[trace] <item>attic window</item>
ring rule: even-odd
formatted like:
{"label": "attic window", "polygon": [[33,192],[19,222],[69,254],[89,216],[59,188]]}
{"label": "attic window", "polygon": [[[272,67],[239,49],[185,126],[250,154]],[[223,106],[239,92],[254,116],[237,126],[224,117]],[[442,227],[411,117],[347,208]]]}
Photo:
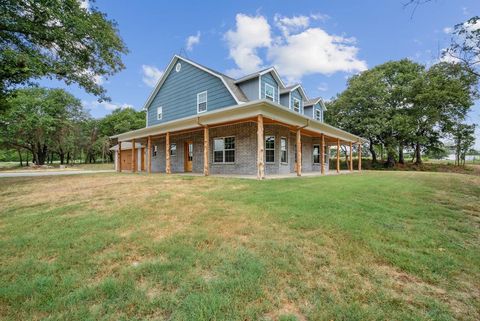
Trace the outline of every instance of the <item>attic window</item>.
{"label": "attic window", "polygon": [[181,68],[181,63],[179,63],[181,62],[177,63],[175,68],[176,72],[180,72]]}
{"label": "attic window", "polygon": [[275,88],[269,84],[266,83],[265,86],[265,98],[269,100],[274,101],[275,92]]}
{"label": "attic window", "polygon": [[322,111],[319,109],[315,109],[315,119],[318,121],[322,121]]}
{"label": "attic window", "polygon": [[296,98],[293,98],[293,108],[295,112],[300,112],[300,100]]}

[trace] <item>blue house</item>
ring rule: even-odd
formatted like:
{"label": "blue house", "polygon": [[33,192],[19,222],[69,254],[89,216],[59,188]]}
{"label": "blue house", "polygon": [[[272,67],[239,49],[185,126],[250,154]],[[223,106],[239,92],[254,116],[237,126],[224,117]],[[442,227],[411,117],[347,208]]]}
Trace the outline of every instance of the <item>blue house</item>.
{"label": "blue house", "polygon": [[[300,176],[304,172],[318,172],[324,174],[329,170],[329,146],[337,146],[336,170],[339,171],[339,155],[340,145],[361,148],[362,138],[324,123],[325,104],[321,98],[309,99],[301,85],[286,86],[275,68],[269,68],[235,79],[185,58],[176,55],[171,60],[163,75],[145,103],[146,127],[114,136],[119,145],[115,146],[117,171],[139,171],[172,173],[179,172],[202,173],[206,175],[217,174],[255,175],[261,180],[267,175],[295,173]],[[350,160],[350,170],[354,169]]]}

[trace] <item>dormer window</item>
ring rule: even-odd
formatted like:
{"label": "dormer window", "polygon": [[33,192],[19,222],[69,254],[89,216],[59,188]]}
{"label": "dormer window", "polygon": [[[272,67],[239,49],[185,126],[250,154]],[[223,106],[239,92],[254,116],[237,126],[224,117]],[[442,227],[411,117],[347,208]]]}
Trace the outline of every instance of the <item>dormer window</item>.
{"label": "dormer window", "polygon": [[300,100],[296,98],[293,98],[293,110],[296,112],[300,112]]}
{"label": "dormer window", "polygon": [[157,120],[161,120],[163,117],[163,107],[158,107],[157,110]]}
{"label": "dormer window", "polygon": [[319,109],[315,109],[315,120],[320,121],[322,121],[322,111]]}
{"label": "dormer window", "polygon": [[198,93],[197,96],[197,113],[207,112],[207,91],[203,91],[205,92]]}
{"label": "dormer window", "polygon": [[275,88],[271,85],[266,83],[265,86],[265,98],[269,100],[274,101],[275,93]]}

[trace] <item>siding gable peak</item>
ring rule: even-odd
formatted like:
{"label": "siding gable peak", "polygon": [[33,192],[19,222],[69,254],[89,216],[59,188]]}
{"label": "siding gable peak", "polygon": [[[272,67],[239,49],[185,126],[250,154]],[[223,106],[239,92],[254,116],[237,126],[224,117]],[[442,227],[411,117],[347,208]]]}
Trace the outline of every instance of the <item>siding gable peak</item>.
{"label": "siding gable peak", "polygon": [[218,78],[219,78],[225,87],[229,92],[237,104],[240,104],[246,101],[241,92],[239,88],[232,88],[235,86],[234,81],[230,79],[226,76],[222,74],[215,72],[210,69],[200,65],[190,60],[185,58],[178,55],[174,55],[164,72],[162,76],[157,83],[143,107],[143,110],[147,110],[147,111],[155,97],[158,93],[162,86],[165,81],[174,68],[177,62],[180,60],[193,66]]}

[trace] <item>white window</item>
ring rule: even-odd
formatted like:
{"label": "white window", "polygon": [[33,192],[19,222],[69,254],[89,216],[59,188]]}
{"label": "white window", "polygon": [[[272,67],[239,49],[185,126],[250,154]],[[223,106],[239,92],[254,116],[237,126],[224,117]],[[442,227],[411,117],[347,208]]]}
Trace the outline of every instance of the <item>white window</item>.
{"label": "white window", "polygon": [[268,163],[274,163],[275,161],[275,137],[273,136],[266,136],[265,139],[265,161]]}
{"label": "white window", "polygon": [[320,162],[320,145],[313,145],[313,163],[315,164],[319,164]]}
{"label": "white window", "polygon": [[322,116],[323,116],[322,114],[322,110],[320,109],[315,109],[315,119],[319,121],[323,121]]}
{"label": "white window", "polygon": [[213,154],[214,152],[213,159],[214,163],[235,163],[235,137],[222,137],[220,138],[214,138],[214,149]]}
{"label": "white window", "polygon": [[180,62],[177,63],[175,68],[176,72],[180,72],[181,68],[182,67]]}
{"label": "white window", "polygon": [[163,107],[158,107],[157,110],[157,120],[161,120],[163,117]]}
{"label": "white window", "polygon": [[286,137],[281,137],[281,162],[284,163],[288,163],[288,143]]}
{"label": "white window", "polygon": [[176,156],[177,154],[177,147],[176,143],[172,143],[171,145],[170,143],[170,156]]}
{"label": "white window", "polygon": [[157,145],[153,145],[152,156],[155,157],[156,157],[158,152],[158,148]]}
{"label": "white window", "polygon": [[197,113],[201,113],[207,111],[207,91],[203,91],[205,92],[198,93],[197,96]]}
{"label": "white window", "polygon": [[269,100],[274,101],[275,93],[275,88],[271,85],[266,83],[265,86],[265,98]]}
{"label": "white window", "polygon": [[293,98],[293,108],[295,112],[300,112],[300,100],[296,98]]}

